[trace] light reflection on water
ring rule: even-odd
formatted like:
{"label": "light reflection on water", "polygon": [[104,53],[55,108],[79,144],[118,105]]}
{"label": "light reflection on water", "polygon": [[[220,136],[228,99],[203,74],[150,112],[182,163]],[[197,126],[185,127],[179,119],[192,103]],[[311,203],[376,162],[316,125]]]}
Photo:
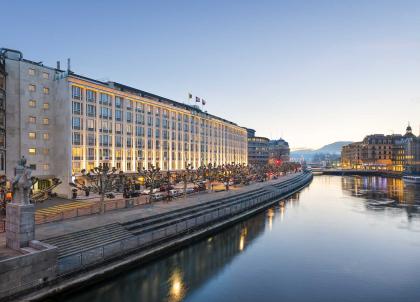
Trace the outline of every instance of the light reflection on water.
{"label": "light reflection on water", "polygon": [[134,270],[63,300],[68,301],[94,302],[99,301],[260,301],[420,301],[420,218],[419,214],[420,198],[420,187],[404,186],[401,180],[375,177],[355,177],[317,176],[311,185],[285,202],[280,201],[268,210],[215,235],[181,250],[165,258]]}

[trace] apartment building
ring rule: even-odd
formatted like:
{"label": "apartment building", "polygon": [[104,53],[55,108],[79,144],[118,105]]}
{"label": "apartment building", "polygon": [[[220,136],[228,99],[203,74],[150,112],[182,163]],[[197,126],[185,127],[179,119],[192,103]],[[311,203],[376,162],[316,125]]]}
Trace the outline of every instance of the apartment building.
{"label": "apartment building", "polygon": [[40,186],[46,186],[52,177],[59,177],[63,182],[59,189],[59,194],[69,195],[68,183],[79,175],[83,169],[89,170],[100,164],[111,166],[127,173],[134,173],[138,167],[158,166],[165,170],[182,170],[187,162],[196,168],[203,163],[223,164],[228,163],[247,163],[247,130],[236,124],[203,111],[197,107],[188,105],[115,82],[104,82],[85,77],[71,71],[69,64],[67,70],[63,70],[59,67],[51,68],[39,63],[24,59],[20,52],[11,50],[3,51],[6,74],[6,93],[8,104],[6,108],[7,158],[6,165],[7,173],[10,177],[17,160],[22,156],[26,157],[34,175],[42,179]]}

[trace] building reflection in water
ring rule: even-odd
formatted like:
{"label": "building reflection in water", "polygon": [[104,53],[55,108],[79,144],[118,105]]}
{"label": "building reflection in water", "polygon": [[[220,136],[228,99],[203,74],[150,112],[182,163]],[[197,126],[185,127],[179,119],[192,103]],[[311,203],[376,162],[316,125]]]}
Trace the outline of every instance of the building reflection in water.
{"label": "building reflection in water", "polygon": [[295,194],[293,197],[279,202],[274,206],[263,213],[258,214],[229,228],[222,232],[190,246],[160,260],[149,264],[141,268],[133,268],[134,270],[115,279],[106,281],[83,293],[74,294],[70,297],[65,297],[64,301],[92,302],[101,301],[162,301],[175,302],[182,301],[191,290],[198,288],[222,269],[238,255],[250,246],[254,240],[264,232],[265,228],[272,229],[276,216],[283,218],[286,206],[298,203],[299,194]]}
{"label": "building reflection in water", "polygon": [[402,208],[406,210],[410,218],[415,213],[420,213],[420,186],[418,185],[405,184],[401,179],[372,176],[346,176],[341,178],[342,189],[345,194],[364,199],[368,208],[370,209],[377,210],[388,208]]}

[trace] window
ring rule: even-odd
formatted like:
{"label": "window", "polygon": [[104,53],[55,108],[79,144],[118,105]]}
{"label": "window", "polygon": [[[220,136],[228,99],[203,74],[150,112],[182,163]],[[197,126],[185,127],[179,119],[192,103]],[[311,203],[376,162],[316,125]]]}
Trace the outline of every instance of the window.
{"label": "window", "polygon": [[32,76],[36,75],[35,74],[35,69],[31,68],[28,69],[28,74]]}
{"label": "window", "polygon": [[35,155],[36,153],[36,148],[30,148],[29,147],[28,152],[30,155]]}
{"label": "window", "polygon": [[36,164],[30,164],[29,167],[31,170],[36,170]]}
{"label": "window", "polygon": [[43,124],[45,125],[49,125],[49,118],[43,118]]}
{"label": "window", "polygon": [[87,104],[87,113],[86,111],[87,116],[95,117],[96,115],[96,106]]}
{"label": "window", "polygon": [[96,92],[91,90],[86,90],[86,98],[88,102],[96,102]]}
{"label": "window", "polygon": [[132,112],[126,112],[126,121],[128,122],[132,122]]}
{"label": "window", "polygon": [[49,149],[47,148],[43,148],[43,153],[44,155],[48,155],[49,153]]}
{"label": "window", "polygon": [[122,132],[122,124],[120,123],[115,123],[115,132],[119,134]]}
{"label": "window", "polygon": [[77,147],[73,147],[75,148],[72,148],[72,158],[75,160],[80,160],[82,157],[82,148]]}
{"label": "window", "polygon": [[82,129],[81,124],[81,119],[78,117],[73,117],[72,120],[72,128],[78,130]]}
{"label": "window", "polygon": [[43,164],[43,170],[49,170],[49,164]]}
{"label": "window", "polygon": [[107,94],[103,93],[101,93],[100,96],[100,103],[103,104],[108,105],[112,105],[111,98],[111,96]]}
{"label": "window", "polygon": [[82,92],[81,88],[76,86],[72,86],[72,98],[74,99],[81,100],[82,98]]}
{"label": "window", "polygon": [[32,139],[36,139],[36,133],[34,132],[29,132],[28,135],[29,138]]}
{"label": "window", "polygon": [[49,94],[49,88],[45,87],[43,89],[43,93],[47,95]]}
{"label": "window", "polygon": [[131,100],[127,100],[126,105],[127,110],[131,110],[133,106],[132,101]]}
{"label": "window", "polygon": [[49,79],[49,73],[45,72],[43,72],[42,75],[43,79]]}
{"label": "window", "polygon": [[90,146],[95,146],[96,144],[96,139],[94,134],[88,134],[87,139],[89,147]]}
{"label": "window", "polygon": [[43,139],[45,140],[49,140],[49,133],[43,133]]}
{"label": "window", "polygon": [[122,111],[120,110],[115,110],[115,120],[117,121],[121,121],[122,119]]}
{"label": "window", "polygon": [[87,130],[92,131],[96,130],[95,123],[96,122],[92,119],[88,119],[87,122]]}
{"label": "window", "polygon": [[49,108],[49,103],[48,102],[44,102],[43,104],[43,108],[44,110],[48,110]]}
{"label": "window", "polygon": [[35,92],[36,90],[36,86],[34,84],[30,84],[28,87],[29,91],[31,92]]}
{"label": "window", "polygon": [[121,97],[117,97],[116,95],[115,100],[115,107],[118,108],[122,108],[122,102],[123,104],[122,99]]}
{"label": "window", "polygon": [[36,107],[36,101],[34,100],[29,100],[29,107],[34,108]]}
{"label": "window", "polygon": [[94,160],[95,158],[95,149],[93,148],[88,148],[88,159],[90,160]]}
{"label": "window", "polygon": [[81,103],[77,102],[74,102],[73,100],[72,105],[72,110],[73,114],[81,115],[82,113],[82,108]]}
{"label": "window", "polygon": [[29,116],[28,122],[32,124],[36,124],[36,117],[32,116]]}
{"label": "window", "polygon": [[78,132],[74,132],[72,138],[72,143],[75,145],[81,145],[82,139],[82,135]]}

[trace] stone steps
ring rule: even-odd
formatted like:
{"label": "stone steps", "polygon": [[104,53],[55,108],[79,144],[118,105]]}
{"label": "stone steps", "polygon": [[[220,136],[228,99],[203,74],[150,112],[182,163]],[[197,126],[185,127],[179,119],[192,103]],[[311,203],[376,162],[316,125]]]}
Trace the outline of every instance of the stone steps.
{"label": "stone steps", "polygon": [[213,212],[218,209],[222,209],[226,207],[229,207],[235,204],[239,204],[246,201],[260,197],[267,194],[267,192],[259,192],[259,193],[251,195],[245,198],[239,199],[233,202],[221,202],[204,208],[200,208],[188,211],[181,214],[171,215],[166,216],[158,220],[151,224],[146,223],[144,224],[139,224],[127,225],[126,228],[134,235],[138,235],[153,231],[158,229],[163,228],[176,223],[184,221],[204,215]]}
{"label": "stone steps", "polygon": [[92,229],[71,233],[65,235],[47,239],[42,241],[57,247],[58,247],[59,257],[63,257],[72,254],[87,250],[93,248],[99,244],[101,245],[118,241],[132,237],[132,234],[119,224],[116,223],[111,224]]}
{"label": "stone steps", "polygon": [[[247,194],[242,194],[237,196],[231,197],[215,200],[201,204],[176,210],[166,213],[164,213],[146,218],[142,218],[121,224],[127,229],[130,230],[151,225],[172,219],[177,217],[180,218],[187,213],[203,211],[207,209],[211,209],[226,203],[237,200],[241,199],[245,196],[248,198],[257,194],[258,194],[264,191],[260,189],[250,192]],[[253,193],[251,195],[249,193]]]}

